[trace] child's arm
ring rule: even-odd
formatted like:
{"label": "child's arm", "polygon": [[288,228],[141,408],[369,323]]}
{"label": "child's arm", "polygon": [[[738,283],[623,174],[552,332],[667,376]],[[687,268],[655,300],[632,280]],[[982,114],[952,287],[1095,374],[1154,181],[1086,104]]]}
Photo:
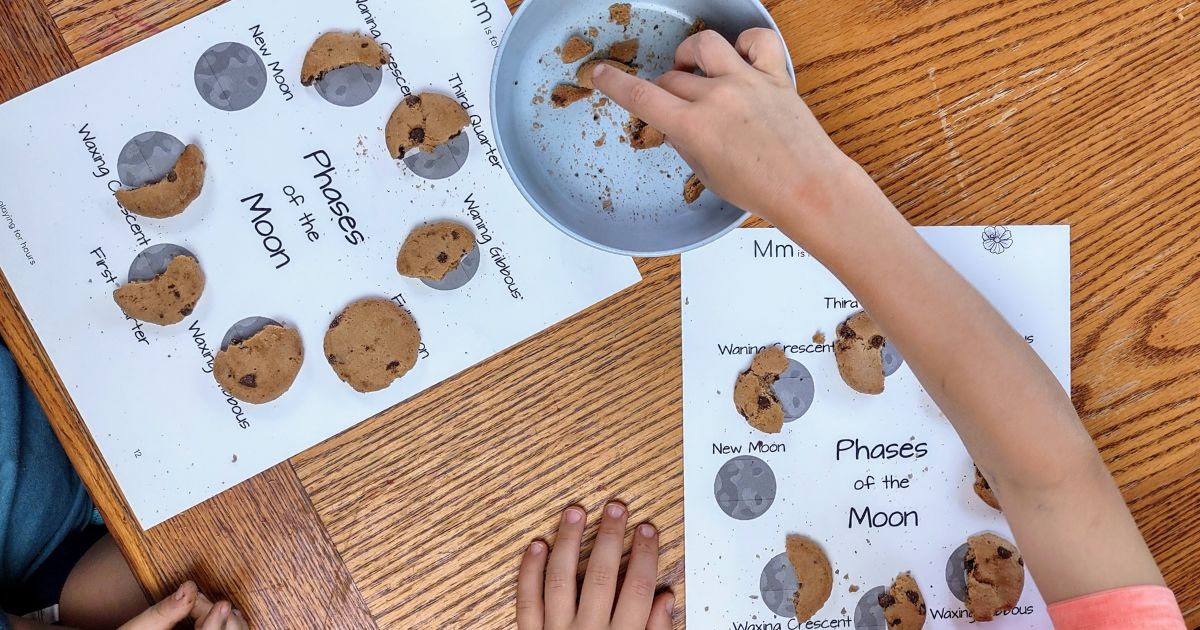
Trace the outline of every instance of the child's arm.
{"label": "child's arm", "polygon": [[[710,188],[735,204],[771,221],[832,270],[869,310],[951,422],[994,488],[1038,586],[1048,602],[1127,585],[1161,585],[1164,581],[1116,486],[1066,394],[1036,354],[987,301],[924,242],[862,169],[840,152],[796,94],[786,72],[785,53],[775,33],[760,29],[745,33],[734,48],[716,33],[704,32],[683,43],[677,55],[676,70],[651,83],[599,66],[595,82],[608,96],[663,132]],[[707,77],[691,74],[697,68]]]}

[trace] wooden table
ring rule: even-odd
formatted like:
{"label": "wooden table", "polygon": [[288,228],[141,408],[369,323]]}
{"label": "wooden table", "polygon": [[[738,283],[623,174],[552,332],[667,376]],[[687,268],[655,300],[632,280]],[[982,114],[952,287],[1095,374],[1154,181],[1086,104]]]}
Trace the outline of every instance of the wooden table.
{"label": "wooden table", "polygon": [[[803,94],[838,143],[869,170],[911,220],[918,224],[1069,223],[1072,227],[1073,399],[1116,477],[1192,626],[1200,625],[1200,228],[1200,3],[1189,0],[775,0],[767,3],[790,42]],[[664,529],[663,581],[683,590],[679,262],[664,259],[640,262],[644,283],[520,346],[229,491],[149,532],[141,532],[6,282],[0,327],[139,577],[155,596],[188,577],[208,591],[229,595],[261,628],[499,628],[511,626],[514,572],[519,553],[531,537],[550,534],[558,511],[576,501],[594,510],[615,496]],[[0,5],[0,102],[218,5],[222,0],[4,0]]]}

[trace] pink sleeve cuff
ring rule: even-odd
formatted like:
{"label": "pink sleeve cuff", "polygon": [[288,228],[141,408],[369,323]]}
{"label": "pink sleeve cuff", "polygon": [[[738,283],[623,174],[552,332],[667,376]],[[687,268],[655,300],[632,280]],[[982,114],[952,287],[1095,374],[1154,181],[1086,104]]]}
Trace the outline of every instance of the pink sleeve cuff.
{"label": "pink sleeve cuff", "polygon": [[1170,589],[1160,586],[1135,586],[1109,590],[1056,603],[1049,606],[1048,610],[1056,630],[1187,630],[1178,602]]}

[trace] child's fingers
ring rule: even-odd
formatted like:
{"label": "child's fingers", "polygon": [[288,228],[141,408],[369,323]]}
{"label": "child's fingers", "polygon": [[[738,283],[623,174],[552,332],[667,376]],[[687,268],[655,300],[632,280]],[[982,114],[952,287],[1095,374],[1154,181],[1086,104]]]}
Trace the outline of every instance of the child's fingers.
{"label": "child's fingers", "polygon": [[654,83],[676,96],[688,101],[696,101],[711,89],[711,79],[699,76],[692,73],[672,70],[655,79]]}
{"label": "child's fingers", "polygon": [[162,600],[122,626],[120,630],[171,630],[178,623],[188,617],[197,596],[197,589],[195,584],[189,581],[182,585],[171,595]]}
{"label": "child's fingers", "polygon": [[541,541],[534,541],[527,549],[522,559],[518,579],[516,608],[517,606],[517,630],[543,630],[545,617],[543,590],[545,569],[547,561],[547,545]]}
{"label": "child's fingers", "polygon": [[225,630],[226,624],[232,614],[232,606],[227,602],[221,601],[211,607],[207,615],[206,615],[196,623],[196,630]]}
{"label": "child's fingers", "polygon": [[616,587],[623,553],[628,511],[623,504],[612,502],[605,507],[595,543],[593,547],[584,579],[580,601],[578,618],[592,625],[604,625],[610,620],[616,595]]}
{"label": "child's fingers", "polygon": [[752,66],[761,71],[776,77],[790,80],[787,65],[786,49],[778,33],[770,29],[762,28],[755,28],[743,32],[737,41],[735,48],[737,52],[750,62]]}
{"label": "child's fingers", "polygon": [[658,534],[654,527],[648,524],[642,524],[635,531],[631,554],[624,582],[613,619],[613,628],[620,630],[640,630],[645,627],[651,613],[657,581],[657,570],[659,555]]}
{"label": "child's fingers", "polygon": [[675,602],[674,595],[670,592],[663,592],[655,599],[646,628],[646,630],[671,630],[673,623],[673,618]]}
{"label": "child's fingers", "polygon": [[687,72],[699,69],[707,76],[714,78],[734,73],[747,68],[747,63],[728,41],[716,31],[706,30],[688,38],[677,49],[674,69]]}
{"label": "child's fingers", "polygon": [[562,630],[569,626],[575,616],[576,606],[576,583],[581,540],[586,524],[586,513],[581,507],[573,506],[565,510],[561,519],[557,536],[547,564],[545,579],[545,626],[547,630]]}
{"label": "child's fingers", "polygon": [[653,83],[627,74],[604,64],[598,64],[595,71],[594,83],[603,93],[625,109],[645,122],[669,135],[677,132],[678,122],[688,103]]}

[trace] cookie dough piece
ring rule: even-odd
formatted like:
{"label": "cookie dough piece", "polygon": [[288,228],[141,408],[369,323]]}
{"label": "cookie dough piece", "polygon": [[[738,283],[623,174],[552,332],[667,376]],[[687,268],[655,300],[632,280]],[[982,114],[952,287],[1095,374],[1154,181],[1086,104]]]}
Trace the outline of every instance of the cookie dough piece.
{"label": "cookie dough piece", "polygon": [[694,203],[699,199],[706,188],[697,175],[693,174],[685,183],[683,193],[683,197],[686,203],[690,205]]}
{"label": "cookie dough piece", "polygon": [[882,347],[886,341],[881,332],[866,312],[858,312],[837,327],[837,337],[834,348],[837,365],[843,380],[853,389],[861,393],[874,395],[881,394],[884,390]]}
{"label": "cookie dough piece", "polygon": [[119,204],[131,213],[150,218],[163,219],[175,216],[183,212],[201,193],[203,186],[206,169],[203,153],[197,145],[188,145],[166,177],[157,182],[133,189],[123,189],[115,192],[115,196]]}
{"label": "cookie dough piece", "polygon": [[416,323],[407,310],[388,299],[366,299],[351,304],[331,322],[324,340],[324,350],[327,361],[342,380],[362,394],[385,389],[415,366],[420,345],[420,333]]}
{"label": "cookie dough piece", "polygon": [[192,313],[205,288],[205,277],[197,261],[189,256],[180,255],[172,259],[163,273],[148,281],[128,283],[114,291],[114,299],[126,315],[138,320],[164,326],[178,323]]}
{"label": "cookie dough piece", "polygon": [[824,605],[831,595],[833,580],[831,565],[823,550],[813,540],[797,535],[788,535],[786,542],[786,551],[788,559],[795,572],[799,585],[793,599],[797,620],[802,623],[812,618]]}
{"label": "cookie dough piece", "polygon": [[617,3],[609,6],[610,21],[621,26],[627,26],[631,23],[632,9],[631,4],[627,3]]}
{"label": "cookie dough piece", "polygon": [[216,380],[227,392],[240,401],[253,404],[262,404],[276,400],[291,387],[303,363],[303,347],[299,331],[275,325],[269,325],[248,339],[231,341],[230,345],[216,355],[213,370]]}
{"label": "cookie dough piece", "polygon": [[437,281],[444,279],[447,274],[456,269],[463,259],[475,246],[475,239],[472,231],[462,224],[451,221],[444,221],[418,228],[409,235],[402,247],[398,256],[397,267],[400,274],[407,277],[420,278]]}
{"label": "cookie dough piece", "polygon": [[926,619],[927,608],[919,587],[913,577],[907,572],[896,577],[889,590],[879,596],[878,602],[884,613],[888,629],[903,630],[918,630],[923,627]]}
{"label": "cookie dough piece", "polygon": [[386,126],[386,140],[391,155],[397,159],[404,158],[408,151],[415,149],[428,153],[462,133],[469,123],[469,117],[457,100],[437,93],[422,93],[406,97],[394,111]]}
{"label": "cookie dough piece", "polygon": [[594,59],[585,63],[577,70],[576,77],[578,85],[584,88],[591,89],[595,89],[596,87],[593,81],[593,76],[596,66],[600,64],[608,65],[628,74],[636,76],[638,70],[625,64],[609,59]]}
{"label": "cookie dough piece", "polygon": [[1025,574],[1023,558],[1014,544],[994,534],[987,533],[969,538],[964,565],[966,576],[966,605],[975,622],[991,621],[996,613],[1013,608],[1018,604],[1023,590]]}
{"label": "cookie dough piece", "polygon": [[635,116],[631,116],[630,120],[625,126],[625,131],[630,143],[631,147],[637,150],[644,150],[656,148],[662,146],[666,141],[666,136],[660,131]]}
{"label": "cookie dough piece", "polygon": [[591,54],[594,50],[594,45],[590,41],[579,36],[572,36],[563,46],[561,50],[561,60],[566,64],[572,64],[581,60]]}
{"label": "cookie dough piece", "polygon": [[361,33],[331,32],[320,36],[308,51],[303,62],[301,73],[301,85],[310,86],[325,76],[328,72],[356,64],[368,65],[374,68],[380,68],[390,62],[391,54],[374,39]]}
{"label": "cookie dough piece", "polygon": [[788,360],[785,354],[780,348],[772,346],[764,349],[757,354],[753,360],[750,369],[740,375],[735,383],[734,400],[736,408],[751,426],[766,433],[779,433],[782,429],[784,421],[784,411],[773,389],[773,385],[788,368]]}
{"label": "cookie dough piece", "polygon": [[688,37],[692,36],[706,30],[708,30],[708,26],[703,18],[697,18],[690,28],[688,33]]}
{"label": "cookie dough piece", "polygon": [[640,42],[638,38],[634,38],[613,44],[610,48],[608,56],[612,60],[628,65],[633,63],[640,49]]}
{"label": "cookie dough piece", "polygon": [[559,84],[553,91],[550,99],[551,103],[554,108],[565,108],[581,100],[589,98],[595,90],[568,84]]}
{"label": "cookie dough piece", "polygon": [[974,489],[976,494],[989,506],[998,511],[1002,511],[999,503],[988,482],[977,467],[975,469],[975,476]]}

